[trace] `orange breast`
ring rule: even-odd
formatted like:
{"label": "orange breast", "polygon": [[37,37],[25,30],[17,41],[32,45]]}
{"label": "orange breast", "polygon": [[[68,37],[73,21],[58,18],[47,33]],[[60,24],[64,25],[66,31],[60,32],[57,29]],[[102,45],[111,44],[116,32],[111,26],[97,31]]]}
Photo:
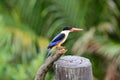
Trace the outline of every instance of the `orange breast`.
{"label": "orange breast", "polygon": [[61,42],[56,45],[56,47],[62,46],[60,45],[63,44],[65,40],[62,40]]}

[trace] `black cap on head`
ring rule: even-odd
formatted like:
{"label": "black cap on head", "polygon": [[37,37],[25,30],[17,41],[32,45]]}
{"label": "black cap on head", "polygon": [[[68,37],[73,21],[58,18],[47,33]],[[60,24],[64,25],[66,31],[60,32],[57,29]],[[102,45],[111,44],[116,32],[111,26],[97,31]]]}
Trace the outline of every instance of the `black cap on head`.
{"label": "black cap on head", "polygon": [[71,27],[66,27],[62,29],[64,30],[62,31],[67,30],[71,30],[73,28]]}

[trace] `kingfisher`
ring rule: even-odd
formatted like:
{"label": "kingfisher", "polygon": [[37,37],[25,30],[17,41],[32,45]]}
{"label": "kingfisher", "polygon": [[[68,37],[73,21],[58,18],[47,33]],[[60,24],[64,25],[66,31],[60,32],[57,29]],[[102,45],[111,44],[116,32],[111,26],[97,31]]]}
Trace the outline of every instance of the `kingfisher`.
{"label": "kingfisher", "polygon": [[58,35],[54,37],[48,46],[49,51],[48,52],[47,57],[49,57],[52,50],[54,48],[60,47],[62,43],[63,44],[65,42],[70,32],[76,32],[84,30],[82,29],[77,28],[73,27],[67,27],[63,28],[63,29]]}

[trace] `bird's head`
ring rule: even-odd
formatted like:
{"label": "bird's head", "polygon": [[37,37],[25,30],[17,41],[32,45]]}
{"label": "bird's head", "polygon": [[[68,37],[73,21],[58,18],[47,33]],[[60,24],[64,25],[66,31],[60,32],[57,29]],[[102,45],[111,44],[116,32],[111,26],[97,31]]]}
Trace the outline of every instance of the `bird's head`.
{"label": "bird's head", "polygon": [[62,29],[64,30],[62,31],[66,31],[75,32],[82,31],[83,29],[76,28],[72,27],[66,27]]}

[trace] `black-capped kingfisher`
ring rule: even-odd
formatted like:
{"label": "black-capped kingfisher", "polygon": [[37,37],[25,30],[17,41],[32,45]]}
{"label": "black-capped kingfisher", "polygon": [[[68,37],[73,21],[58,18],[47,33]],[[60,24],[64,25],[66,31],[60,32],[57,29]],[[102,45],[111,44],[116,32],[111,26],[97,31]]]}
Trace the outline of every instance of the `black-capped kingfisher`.
{"label": "black-capped kingfisher", "polygon": [[84,29],[80,29],[72,27],[64,27],[66,28],[62,28],[64,29],[55,37],[53,39],[50,43],[48,47],[49,51],[47,57],[51,55],[50,54],[53,48],[60,47],[62,43],[63,44],[66,40],[67,38],[69,33],[72,32],[77,32],[82,30]]}

